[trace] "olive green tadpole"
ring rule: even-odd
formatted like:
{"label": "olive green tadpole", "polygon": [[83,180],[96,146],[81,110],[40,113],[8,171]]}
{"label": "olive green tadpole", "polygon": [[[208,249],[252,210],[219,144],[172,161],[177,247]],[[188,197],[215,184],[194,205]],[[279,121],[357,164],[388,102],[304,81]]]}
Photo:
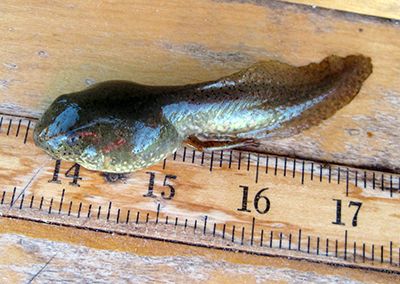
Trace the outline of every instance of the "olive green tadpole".
{"label": "olive green tadpole", "polygon": [[184,142],[198,149],[227,149],[256,143],[258,139],[288,137],[321,122],[349,103],[359,91],[363,83],[372,71],[371,59],[359,54],[345,57],[329,56],[318,64],[297,67],[271,60],[257,63],[241,71],[214,81],[180,86],[148,86],[126,81],[111,81],[100,83],[82,91],[60,96],[51,104],[34,129],[34,143],[55,158],[75,162],[89,169],[113,173],[125,173],[135,171],[157,163],[173,152]]}

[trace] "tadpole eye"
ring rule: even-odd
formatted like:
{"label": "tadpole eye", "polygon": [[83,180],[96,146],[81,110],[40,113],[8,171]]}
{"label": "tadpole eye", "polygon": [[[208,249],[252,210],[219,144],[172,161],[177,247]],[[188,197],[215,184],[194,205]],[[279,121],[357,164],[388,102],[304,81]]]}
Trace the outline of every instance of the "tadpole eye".
{"label": "tadpole eye", "polygon": [[69,146],[73,146],[76,145],[79,140],[79,136],[73,135],[75,136],[72,136],[67,139],[67,143]]}

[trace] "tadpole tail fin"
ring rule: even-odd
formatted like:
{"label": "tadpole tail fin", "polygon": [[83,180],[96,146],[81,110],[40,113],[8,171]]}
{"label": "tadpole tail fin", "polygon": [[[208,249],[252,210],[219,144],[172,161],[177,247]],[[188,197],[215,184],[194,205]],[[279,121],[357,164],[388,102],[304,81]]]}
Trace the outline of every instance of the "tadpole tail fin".
{"label": "tadpole tail fin", "polygon": [[[260,130],[250,132],[241,136],[247,137],[254,135],[258,138],[283,138],[291,136],[320,123],[333,115],[339,110],[351,102],[361,89],[363,83],[372,72],[372,64],[370,58],[362,55],[352,55],[345,57],[341,57],[333,55],[327,57],[319,63],[312,63],[306,66],[296,67],[277,62],[274,71],[266,72],[266,68],[271,68],[271,61],[268,64],[258,63],[249,68],[247,71],[248,76],[253,76],[252,81],[257,80],[268,80],[271,82],[279,82],[279,85],[287,87],[288,92],[282,92],[279,103],[287,108],[289,112],[301,103],[314,101],[301,111],[282,122],[277,128]],[[264,78],[257,78],[261,74]],[[259,68],[265,68],[263,70],[256,70]],[[266,107],[270,107],[267,102]],[[242,75],[247,76],[244,72]],[[266,74],[269,78],[265,78]]]}

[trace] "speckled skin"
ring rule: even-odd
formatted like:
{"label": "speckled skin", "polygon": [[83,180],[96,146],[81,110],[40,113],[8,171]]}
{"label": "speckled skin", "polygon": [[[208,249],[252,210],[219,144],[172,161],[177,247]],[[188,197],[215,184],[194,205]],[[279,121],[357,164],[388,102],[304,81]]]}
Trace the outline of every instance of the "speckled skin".
{"label": "speckled skin", "polygon": [[125,81],[110,81],[98,84],[81,92],[63,95],[56,99],[43,116],[35,128],[34,135],[35,143],[55,158],[76,162],[89,169],[115,173],[125,173],[138,170],[158,162],[174,151],[187,139],[192,136],[227,141],[226,148],[242,145],[243,138],[285,137],[310,127],[329,117],[353,99],[372,70],[370,58],[359,55],[346,57],[330,56],[318,64],[311,64],[301,67],[295,67],[275,61],[266,61],[258,63],[242,71],[215,81],[182,86],[147,86]]}

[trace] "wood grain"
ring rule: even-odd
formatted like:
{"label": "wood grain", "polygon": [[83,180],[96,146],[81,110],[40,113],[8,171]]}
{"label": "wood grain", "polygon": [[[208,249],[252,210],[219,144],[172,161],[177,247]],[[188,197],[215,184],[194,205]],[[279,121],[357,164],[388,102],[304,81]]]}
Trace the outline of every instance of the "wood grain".
{"label": "wood grain", "polygon": [[397,149],[399,121],[400,65],[400,28],[397,23],[353,14],[311,8],[274,1],[263,2],[259,1],[143,1],[125,2],[105,1],[100,4],[96,1],[46,1],[22,2],[3,1],[0,5],[2,36],[0,40],[0,112],[18,114],[23,116],[38,117],[57,95],[81,89],[95,82],[113,79],[126,79],[153,85],[191,83],[217,78],[240,69],[265,58],[274,58],[297,66],[318,61],[330,54],[346,55],[360,52],[373,58],[374,71],[354,101],[322,124],[294,137],[275,141],[266,141],[256,150],[340,163],[399,171],[400,153]]}
{"label": "wood grain", "polygon": [[395,19],[400,19],[400,2],[396,0],[365,0],[361,1],[353,0],[285,0],[285,2],[289,2],[297,4],[302,4],[320,7],[351,12],[355,13],[368,15],[381,17]]}
{"label": "wood grain", "polygon": [[[27,120],[13,121],[11,117],[3,117],[5,131],[0,132],[0,173],[0,183],[5,188],[0,194],[0,211],[3,216],[87,230],[100,231],[123,235],[175,242],[188,245],[211,247],[227,250],[235,250],[269,256],[340,265],[351,265],[360,269],[367,269],[398,271],[400,252],[398,203],[400,198],[399,186],[400,176],[368,171],[364,182],[363,171],[359,170],[357,179],[355,169],[344,169],[334,165],[327,166],[306,161],[234,151],[201,153],[185,148],[178,151],[164,162],[134,173],[115,183],[109,183],[98,173],[80,168],[78,186],[71,184],[72,178],[64,175],[74,164],[62,162],[54,183],[54,161],[34,146],[31,135],[26,136]],[[333,224],[337,214],[336,200],[343,200],[342,225]],[[349,203],[362,202],[357,224],[352,223],[356,208]],[[249,186],[247,209],[243,211],[243,186]],[[148,197],[150,171],[155,174],[152,197]],[[256,193],[264,189],[260,202],[256,201]],[[266,196],[270,205],[270,210],[263,212],[266,207]],[[173,186],[174,196],[172,190],[167,184]]]}
{"label": "wood grain", "polygon": [[[153,282],[157,281],[230,282],[347,282],[396,283],[400,277],[364,269],[398,271],[399,250],[398,175],[385,173],[374,176],[372,171],[359,171],[357,187],[355,169],[349,167],[349,197],[345,196],[346,168],[343,164],[400,171],[398,144],[400,78],[400,29],[398,21],[391,21],[354,14],[274,1],[197,1],[193,0],[149,1],[18,1],[4,0],[0,4],[0,113],[15,116],[3,116],[0,129],[0,202],[0,265],[0,282],[20,283],[31,280],[35,283],[63,280],[109,282],[123,279]],[[267,175],[264,154],[258,168],[256,154],[242,158],[241,170],[238,170],[238,151],[233,156],[235,170],[228,168],[229,156],[223,155],[222,167],[217,153],[212,167],[210,153],[206,154],[203,165],[190,162],[190,152],[185,156],[182,149],[167,161],[166,168],[161,164],[148,169],[156,173],[155,200],[143,197],[148,187],[148,175],[144,170],[110,186],[99,174],[81,169],[80,188],[73,186],[64,174],[72,164],[62,163],[58,184],[48,182],[52,177],[55,162],[32,145],[32,123],[28,133],[26,117],[38,118],[55,97],[63,93],[79,90],[96,82],[113,79],[125,79],[153,85],[185,84],[213,79],[231,73],[262,59],[271,58],[296,65],[319,61],[329,54],[347,55],[361,53],[372,57],[374,72],[353,102],[321,125],[294,137],[278,141],[265,141],[257,151],[335,162],[342,165],[321,164],[322,182],[318,180],[319,168],[306,161],[302,176],[302,162],[296,164],[292,159],[277,158],[275,168],[272,154]],[[390,1],[364,1],[362,5],[353,1],[299,1],[295,2],[383,17],[398,18],[398,7]],[[271,213],[260,217],[254,212],[241,214],[238,210],[243,182],[250,186],[250,199],[264,186],[270,187]],[[179,177],[171,182],[177,190],[173,200],[162,200],[163,174],[174,174]],[[343,227],[332,224],[335,214],[333,197],[343,199]],[[351,227],[352,216],[347,201],[363,201],[357,227]],[[273,231],[272,248],[260,246],[262,228],[267,234]],[[289,235],[296,246],[300,226],[302,230],[301,251],[288,250]],[[256,217],[254,246],[250,245],[252,217]],[[330,238],[328,258],[322,255],[324,240]],[[342,238],[347,228],[348,259],[344,260],[345,245]],[[334,240],[338,240],[338,258],[334,257]],[[205,236],[202,231],[206,215],[209,219]],[[132,210],[131,220],[126,226],[127,210]],[[9,203],[15,186],[14,204],[10,209]],[[194,246],[195,242],[203,246],[212,244],[215,249]],[[362,256],[362,243],[366,245],[365,263]],[[63,204],[60,207],[61,189],[65,189]],[[212,235],[212,223],[216,224],[216,239]],[[308,235],[310,239],[310,253],[306,253]],[[353,260],[353,240],[358,248]],[[142,212],[136,225],[136,212]],[[101,205],[100,220],[95,218]],[[227,228],[222,239],[222,224]],[[28,208],[34,195],[33,209]],[[37,209],[43,196],[42,210]],[[317,252],[318,236],[320,241],[319,256]],[[235,253],[231,251],[246,251],[250,254]],[[241,244],[242,227],[245,242]],[[351,263],[353,268],[339,266]],[[67,213],[72,200],[70,217]],[[255,182],[257,168],[260,174]]]}
{"label": "wood grain", "polygon": [[241,281],[245,283],[285,283],[289,282],[304,283],[325,281],[329,282],[352,283],[359,281],[366,283],[386,283],[398,281],[398,276],[367,271],[359,271],[354,269],[310,264],[306,262],[298,262],[270,257],[261,257],[245,254],[229,253],[201,248],[183,246],[164,242],[151,242],[141,239],[70,229],[1,218],[0,227],[0,281],[10,283],[25,283],[35,276],[33,283],[53,282],[55,278],[61,281],[80,281],[102,283],[118,282],[123,280],[130,281],[139,281],[143,283],[189,281],[196,283],[232,283],[232,281]]}

